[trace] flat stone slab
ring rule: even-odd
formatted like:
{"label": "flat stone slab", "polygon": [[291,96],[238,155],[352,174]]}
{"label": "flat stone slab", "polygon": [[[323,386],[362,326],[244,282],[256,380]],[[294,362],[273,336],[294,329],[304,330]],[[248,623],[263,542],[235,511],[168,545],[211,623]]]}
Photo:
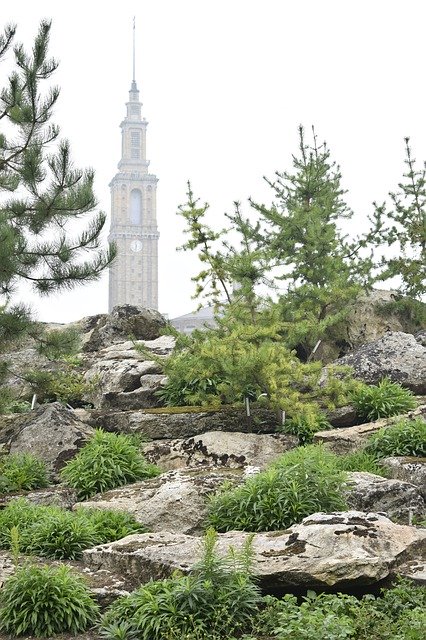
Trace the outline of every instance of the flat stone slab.
{"label": "flat stone slab", "polygon": [[[314,514],[288,530],[253,534],[253,572],[266,592],[274,592],[296,587],[311,588],[357,586],[374,584],[392,574],[403,561],[414,560],[420,562],[426,559],[426,530],[396,524],[380,514],[352,511],[328,514]],[[83,560],[89,567],[105,568],[120,575],[127,575],[137,584],[170,576],[176,569],[187,574],[202,555],[202,546],[199,538],[182,534],[161,532],[132,535],[115,542],[84,551]],[[217,549],[218,555],[223,556],[232,548],[239,550],[250,534],[235,531],[219,535]]]}
{"label": "flat stone slab", "polygon": [[262,468],[287,451],[298,446],[298,437],[287,434],[254,434],[235,432],[212,431],[183,440],[182,439],[155,441],[147,444],[144,448],[144,454],[148,460],[163,469],[168,470],[192,467],[206,467],[210,466],[219,467],[239,468],[249,465]]}
{"label": "flat stone slab", "polygon": [[382,428],[390,426],[403,419],[413,419],[421,417],[426,419],[426,404],[422,404],[412,411],[402,415],[385,418],[372,422],[345,428],[339,428],[317,432],[314,436],[314,443],[323,442],[329,449],[338,454],[343,454],[351,452],[358,451],[364,447],[369,437],[378,431]]}
{"label": "flat stone slab", "polygon": [[175,534],[182,533],[194,535],[201,534],[204,529],[207,512],[207,496],[216,491],[226,481],[238,484],[244,477],[241,471],[228,469],[189,469],[185,471],[172,471],[151,479],[131,484],[97,495],[86,501],[76,504],[75,507],[107,509],[111,509],[128,512],[134,516],[136,520],[152,531],[168,531]]}

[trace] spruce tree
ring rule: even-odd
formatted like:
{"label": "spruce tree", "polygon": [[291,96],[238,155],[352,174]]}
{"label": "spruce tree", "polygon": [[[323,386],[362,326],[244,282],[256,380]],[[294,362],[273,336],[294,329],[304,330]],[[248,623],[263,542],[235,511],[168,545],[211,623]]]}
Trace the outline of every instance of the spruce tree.
{"label": "spruce tree", "polygon": [[317,340],[328,334],[347,314],[348,306],[364,288],[370,285],[371,260],[360,256],[360,250],[367,245],[367,236],[351,241],[340,230],[340,223],[351,218],[353,214],[344,200],[340,169],[330,158],[330,152],[326,144],[319,145],[314,131],[312,146],[306,144],[303,128],[299,127],[299,155],[293,155],[293,170],[289,172],[276,172],[274,180],[266,179],[274,193],[274,202],[270,207],[251,201],[252,206],[266,223],[262,234],[264,250],[268,253],[271,266],[278,267],[282,274],[278,277],[287,284],[287,293],[281,298],[282,318],[286,325],[285,336],[290,346],[299,348],[299,354],[304,358],[309,357]]}
{"label": "spruce tree", "polygon": [[379,279],[384,280],[397,276],[402,280],[399,289],[400,293],[416,298],[421,298],[426,292],[426,163],[422,169],[418,169],[409,144],[409,138],[405,138],[405,159],[406,171],[403,175],[405,180],[398,185],[398,190],[389,194],[391,202],[390,209],[385,202],[380,206],[375,203],[375,224],[381,230],[380,241],[386,243],[391,249],[396,249],[396,255],[383,257],[381,264],[382,268]]}
{"label": "spruce tree", "polygon": [[[15,65],[6,85],[0,92],[0,119],[2,126],[0,136],[0,348],[8,340],[19,336],[31,324],[29,311],[24,304],[13,304],[12,298],[20,282],[27,281],[37,293],[44,295],[97,279],[115,257],[115,248],[100,249],[100,235],[105,223],[105,213],[91,214],[97,205],[93,190],[94,171],[78,169],[73,165],[68,141],[59,138],[59,128],[51,122],[52,111],[58,100],[59,91],[57,87],[45,88],[46,83],[58,67],[57,61],[48,57],[50,22],[42,21],[30,53],[20,44],[13,45],[17,27],[8,25],[0,36],[0,61],[13,52]],[[74,235],[69,232],[69,223],[78,220],[90,214],[84,230]]]}

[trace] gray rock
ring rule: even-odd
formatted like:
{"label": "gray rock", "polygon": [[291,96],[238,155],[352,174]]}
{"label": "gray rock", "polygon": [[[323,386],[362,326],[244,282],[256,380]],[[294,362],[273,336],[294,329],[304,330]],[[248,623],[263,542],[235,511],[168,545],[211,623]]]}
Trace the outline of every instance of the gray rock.
{"label": "gray rock", "polygon": [[126,340],[131,336],[137,339],[150,340],[156,340],[160,335],[162,330],[166,325],[166,320],[159,312],[152,309],[147,309],[126,304],[124,305],[115,307],[109,315],[104,315],[98,316],[96,321],[92,325],[90,332],[85,336],[83,348],[85,352],[97,351],[114,343]]}
{"label": "gray rock", "polygon": [[390,332],[375,342],[367,344],[356,351],[336,361],[335,365],[344,365],[353,367],[355,377],[369,384],[377,384],[382,378],[387,377],[420,395],[426,393],[426,348],[416,340],[413,335],[400,332]]}
{"label": "gray rock", "polygon": [[23,497],[31,503],[36,505],[51,506],[55,506],[66,509],[71,509],[73,505],[77,502],[77,493],[74,489],[64,486],[59,485],[31,491],[22,491],[18,493],[0,495],[0,509],[7,505],[7,503],[16,498]]}
{"label": "gray rock", "polygon": [[179,469],[187,467],[202,467],[210,466],[219,467],[240,468],[249,465],[263,468],[282,453],[298,446],[298,440],[296,436],[280,434],[250,434],[238,432],[231,433],[227,432],[213,431],[184,440],[164,440],[151,442],[144,447],[144,453],[148,460],[166,470]]}
{"label": "gray rock", "polygon": [[358,425],[352,427],[335,429],[318,432],[314,435],[314,442],[317,443],[323,442],[329,449],[338,454],[343,454],[360,450],[365,446],[370,436],[381,429],[394,424],[403,418],[410,418],[426,417],[426,405],[421,405],[414,410],[409,412],[403,416],[395,416],[391,418],[385,418],[369,423]]}
{"label": "gray rock", "polygon": [[[93,429],[89,426],[78,420],[73,411],[68,409],[59,403],[53,403],[47,405],[43,405],[34,411],[17,417],[13,420],[9,421],[8,426],[3,433],[0,425],[0,441],[5,442],[5,449],[12,453],[31,453],[46,463],[53,476],[57,477],[60,470],[68,460],[75,456],[78,450],[90,437],[93,433]],[[6,442],[3,438],[7,438]]]}
{"label": "gray rock", "polygon": [[159,399],[156,394],[161,388],[165,379],[165,375],[151,374],[145,374],[140,377],[139,382],[139,386],[135,390],[126,392],[107,392],[103,393],[101,404],[103,408],[119,409],[125,411],[146,408],[151,408],[159,406]]}
{"label": "gray rock", "polygon": [[216,491],[222,484],[226,480],[237,483],[242,478],[242,474],[235,471],[223,469],[203,470],[171,471],[152,479],[135,483],[97,495],[86,501],[76,504],[75,507],[112,509],[131,513],[139,523],[146,525],[150,531],[159,531],[166,530],[173,533],[200,534],[204,528],[207,511],[207,496]]}
{"label": "gray rock", "polygon": [[219,431],[252,433],[273,433],[277,431],[277,419],[275,413],[266,409],[252,409],[252,420],[248,420],[243,409],[233,408],[225,408],[214,410],[195,408],[173,408],[155,409],[151,411],[115,411],[107,410],[90,412],[89,424],[100,426],[108,431],[114,431],[131,434],[136,433],[141,435],[150,440],[165,439],[189,438],[210,431]]}
{"label": "gray rock", "polygon": [[[253,534],[253,571],[263,589],[274,592],[298,587],[309,588],[364,586],[379,582],[395,571],[402,561],[415,560],[420,562],[426,558],[426,530],[395,524],[382,515],[352,511],[343,513],[323,514],[314,514],[288,530]],[[163,531],[129,536],[118,541],[86,550],[83,554],[83,561],[89,566],[107,569],[115,573],[132,577],[135,582],[141,583],[169,576],[176,570],[188,573],[201,556],[200,538]],[[231,546],[240,549],[250,534],[235,531],[219,535],[217,549],[220,556],[225,556]]]}
{"label": "gray rock", "polygon": [[389,457],[381,460],[381,464],[387,469],[391,477],[410,483],[417,486],[422,496],[426,501],[426,458],[408,457]]}
{"label": "gray rock", "polygon": [[351,405],[345,405],[345,406],[334,409],[327,412],[327,419],[333,427],[347,427],[356,424],[357,420],[357,413],[355,407]]}
{"label": "gray rock", "polygon": [[384,478],[370,473],[362,472],[349,473],[347,497],[350,508],[361,511],[385,513],[389,518],[408,524],[411,516],[423,516],[425,512],[425,501],[416,486],[400,480]]}

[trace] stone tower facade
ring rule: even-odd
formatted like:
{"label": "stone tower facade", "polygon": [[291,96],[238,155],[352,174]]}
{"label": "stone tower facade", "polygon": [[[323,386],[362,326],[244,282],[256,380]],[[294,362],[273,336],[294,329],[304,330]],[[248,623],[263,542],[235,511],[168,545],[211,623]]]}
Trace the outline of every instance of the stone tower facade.
{"label": "stone tower facade", "polygon": [[158,309],[158,241],[159,237],[156,215],[156,195],[157,177],[148,171],[149,163],[146,158],[146,131],[148,123],[141,115],[142,104],[139,100],[139,91],[133,78],[129,95],[129,100],[126,104],[127,114],[121,125],[122,135],[122,151],[117,173],[110,183],[111,195],[111,223],[109,240],[116,243],[118,252],[117,257],[110,269],[109,282],[109,313],[115,305],[130,304],[154,309]]}

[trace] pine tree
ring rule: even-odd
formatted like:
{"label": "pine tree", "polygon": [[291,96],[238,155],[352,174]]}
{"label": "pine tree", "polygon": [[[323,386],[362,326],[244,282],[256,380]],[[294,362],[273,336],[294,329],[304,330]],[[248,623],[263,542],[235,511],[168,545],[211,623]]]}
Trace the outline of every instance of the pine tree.
{"label": "pine tree", "polygon": [[375,202],[375,225],[381,229],[380,239],[389,246],[397,249],[397,254],[392,257],[386,257],[382,259],[380,279],[384,280],[397,276],[401,277],[400,293],[420,299],[426,292],[426,162],[422,169],[417,169],[409,144],[409,138],[405,138],[405,164],[407,169],[403,176],[406,180],[398,185],[398,191],[389,193],[392,208],[388,209],[386,203],[379,206]]}
{"label": "pine tree", "polygon": [[43,295],[97,279],[115,257],[115,248],[100,249],[100,235],[105,223],[105,214],[99,213],[90,216],[86,228],[74,237],[68,232],[69,223],[93,212],[97,204],[93,191],[94,171],[77,169],[72,164],[69,141],[59,139],[59,128],[51,122],[52,111],[58,99],[59,89],[55,87],[45,90],[45,83],[57,69],[58,63],[48,56],[50,22],[42,21],[30,53],[26,53],[23,44],[13,44],[17,27],[8,25],[0,36],[0,60],[13,50],[16,68],[8,78],[8,84],[0,91],[0,119],[4,127],[0,134],[0,270],[0,346],[21,334],[30,324],[30,314],[25,305],[12,303],[12,297],[21,281],[28,281],[35,291]]}
{"label": "pine tree", "polygon": [[342,320],[348,311],[348,306],[364,287],[370,286],[371,259],[360,259],[359,252],[367,243],[367,236],[350,242],[339,228],[339,223],[352,217],[352,212],[343,199],[345,193],[341,185],[341,174],[339,168],[330,158],[330,152],[326,144],[319,145],[314,131],[312,147],[306,144],[303,128],[299,127],[299,155],[293,155],[293,172],[277,172],[274,180],[266,180],[273,190],[275,199],[271,207],[251,201],[252,206],[266,223],[263,233],[263,247],[268,252],[271,265],[281,269],[280,279],[286,282],[288,288],[281,300],[283,319],[287,327],[285,332],[288,343],[293,347],[298,346],[300,355],[306,358],[311,353],[315,343]]}

